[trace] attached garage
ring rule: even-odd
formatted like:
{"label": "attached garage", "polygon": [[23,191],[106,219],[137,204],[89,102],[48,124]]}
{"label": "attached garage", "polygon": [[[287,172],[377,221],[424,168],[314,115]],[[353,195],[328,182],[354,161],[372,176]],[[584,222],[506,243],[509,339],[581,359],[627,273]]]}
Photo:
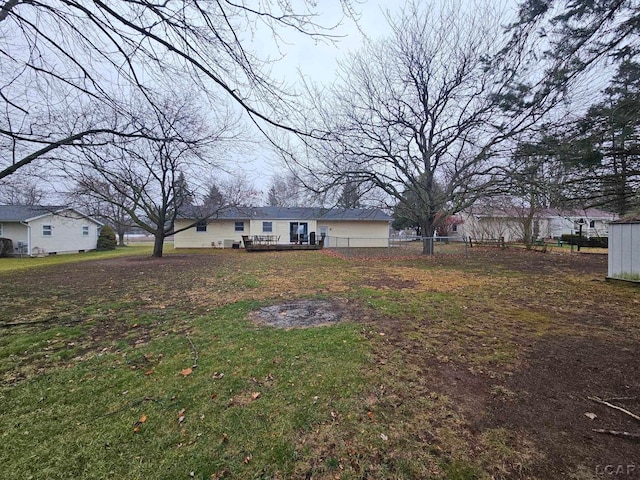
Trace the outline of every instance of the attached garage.
{"label": "attached garage", "polygon": [[628,217],[609,223],[609,230],[608,267],[608,278],[617,279],[633,281],[640,281],[640,215]]}

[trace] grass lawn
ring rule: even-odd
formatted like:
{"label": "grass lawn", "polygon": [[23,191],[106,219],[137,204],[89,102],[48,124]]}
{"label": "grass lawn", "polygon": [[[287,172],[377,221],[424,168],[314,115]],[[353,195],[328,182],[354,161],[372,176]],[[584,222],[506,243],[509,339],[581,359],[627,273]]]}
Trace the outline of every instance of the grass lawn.
{"label": "grass lawn", "polygon": [[[108,253],[59,256],[40,259],[0,259],[0,464],[4,478],[161,479],[191,478],[370,479],[598,478],[604,465],[637,465],[637,443],[592,429],[640,432],[632,417],[588,399],[597,396],[640,413],[640,289],[635,285],[606,282],[606,256],[489,248],[428,258],[345,259],[323,252],[271,252],[251,254],[235,250],[168,250],[163,259],[150,259],[147,245]],[[308,328],[277,329],[254,320],[259,308],[304,299],[325,300],[338,312],[341,322]]]}

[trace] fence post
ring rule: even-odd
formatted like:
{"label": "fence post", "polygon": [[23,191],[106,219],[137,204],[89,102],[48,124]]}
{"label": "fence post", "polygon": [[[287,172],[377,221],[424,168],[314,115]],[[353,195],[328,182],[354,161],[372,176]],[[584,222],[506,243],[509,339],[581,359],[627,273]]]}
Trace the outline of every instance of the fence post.
{"label": "fence post", "polygon": [[350,237],[347,237],[347,258],[350,258]]}

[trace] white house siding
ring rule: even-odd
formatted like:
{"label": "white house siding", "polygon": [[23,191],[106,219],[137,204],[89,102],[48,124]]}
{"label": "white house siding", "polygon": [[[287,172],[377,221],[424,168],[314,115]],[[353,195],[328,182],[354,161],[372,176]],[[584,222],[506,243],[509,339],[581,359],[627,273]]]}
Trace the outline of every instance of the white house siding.
{"label": "white house siding", "polygon": [[27,226],[17,222],[2,222],[2,233],[1,237],[8,238],[12,240],[14,248],[17,248],[19,242],[26,243],[28,242],[28,228]]}
{"label": "white house siding", "polygon": [[[235,220],[209,220],[207,226],[206,232],[198,232],[195,226],[174,235],[174,248],[202,248],[223,247],[226,239],[235,242],[242,242],[242,235],[254,235],[250,230],[250,220],[237,220],[244,222],[244,232],[235,232]],[[193,223],[193,220],[177,220],[175,224],[176,231]]]}
{"label": "white house siding", "polygon": [[626,276],[640,276],[640,222],[636,223],[613,223],[608,225],[609,235],[608,262],[608,276],[612,278],[622,278]]}
{"label": "white house siding", "polygon": [[[262,219],[244,220],[245,232],[235,232],[235,220],[209,220],[206,232],[197,232],[195,226],[179,233],[174,236],[174,248],[202,248],[223,247],[229,240],[240,243],[243,235],[274,235],[279,236],[279,243],[289,243],[290,222],[303,222],[308,224],[308,233],[316,232],[316,239],[320,239],[320,226],[326,226],[329,233],[329,241],[325,246],[335,246],[336,240],[346,244],[346,238],[349,237],[349,246],[354,247],[384,247],[388,246],[389,226],[387,221],[332,221],[301,219],[276,220]],[[192,224],[194,220],[177,220],[175,226],[177,230]],[[263,224],[266,220],[272,222],[272,232],[263,232]],[[333,237],[334,244],[330,244]]]}
{"label": "white house siding", "polygon": [[324,245],[331,247],[346,247],[348,237],[348,246],[357,248],[360,247],[387,247],[389,240],[389,223],[384,221],[328,221],[318,220],[318,234],[321,227],[326,226],[328,229],[328,238]]}
{"label": "white house siding", "polygon": [[[99,225],[87,218],[74,213],[70,212],[63,215],[48,215],[38,218],[29,221],[29,247],[32,255],[58,253],[71,253],[96,249]],[[43,235],[43,225],[51,225],[51,236]],[[83,226],[88,227],[88,236],[83,236]]]}
{"label": "white house siding", "polygon": [[[307,233],[316,232],[317,237],[319,233],[317,229],[317,224],[316,220],[302,219],[277,220],[267,219],[257,219],[251,220],[250,225],[251,235],[274,235],[279,237],[279,243],[290,243],[290,225],[292,222],[299,223],[307,223],[308,225]],[[272,222],[272,232],[265,232],[263,229],[263,222]]]}

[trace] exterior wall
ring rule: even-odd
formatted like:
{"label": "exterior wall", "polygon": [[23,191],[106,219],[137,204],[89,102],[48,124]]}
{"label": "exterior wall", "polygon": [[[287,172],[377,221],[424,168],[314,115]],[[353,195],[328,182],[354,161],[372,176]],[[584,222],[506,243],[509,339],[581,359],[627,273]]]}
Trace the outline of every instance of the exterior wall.
{"label": "exterior wall", "polygon": [[458,229],[462,236],[467,239],[470,237],[477,240],[486,239],[497,239],[504,237],[504,242],[514,242],[522,239],[522,228],[515,220],[503,217],[482,217],[478,218],[473,215],[465,215],[463,224],[459,225]]}
{"label": "exterior wall", "polygon": [[[28,243],[28,228],[27,226],[17,222],[2,222],[2,229],[0,237],[8,238],[12,240],[14,249],[15,251],[18,247],[19,243]],[[27,253],[26,251],[23,253]]]}
{"label": "exterior wall", "polygon": [[[312,232],[316,232],[316,237],[319,238],[319,234],[317,230],[317,220],[300,219],[282,220],[259,219],[257,220],[251,220],[250,225],[251,235],[274,235],[279,237],[278,243],[290,243],[290,224],[293,222],[300,223],[300,222],[308,224],[307,234],[309,235]],[[263,231],[263,222],[268,222],[272,222],[272,232],[267,232]]]}
{"label": "exterior wall", "polygon": [[329,234],[327,239],[325,239],[325,246],[330,247],[346,247],[348,238],[348,246],[356,248],[363,247],[387,247],[389,240],[389,223],[381,221],[327,221],[319,220],[317,233],[319,236],[320,227],[324,226],[328,227]]}
{"label": "exterior wall", "polygon": [[[93,221],[69,211],[68,215],[48,215],[29,221],[29,237],[30,255],[57,253],[71,253],[96,249],[100,226]],[[43,235],[43,225],[51,226],[51,236]],[[83,236],[83,226],[88,227],[88,236]]]}
{"label": "exterior wall", "polygon": [[625,276],[636,276],[640,277],[640,223],[627,223],[617,224],[609,224],[608,270],[608,276],[612,278],[622,278]]}
{"label": "exterior wall", "polygon": [[[279,236],[279,243],[290,243],[290,222],[303,222],[308,224],[308,233],[316,232],[316,239],[320,239],[320,226],[326,226],[329,230],[329,238],[334,237],[334,244],[325,243],[326,246],[334,246],[338,238],[346,243],[346,238],[349,237],[350,247],[387,247],[389,234],[389,222],[357,221],[320,221],[305,219],[277,220],[261,219],[257,220],[245,220],[245,232],[235,232],[235,220],[209,220],[206,232],[197,232],[195,226],[174,235],[174,248],[202,248],[223,247],[226,239],[241,243],[242,235],[274,235]],[[175,225],[177,230],[190,224],[193,220],[178,220]],[[272,222],[272,232],[263,232],[263,224],[266,220]]]}
{"label": "exterior wall", "polygon": [[[523,237],[522,226],[518,219],[503,217],[477,217],[473,215],[465,215],[463,224],[458,226],[458,230],[467,238],[470,237],[479,239],[484,238],[494,239],[504,237],[505,242],[521,241]],[[550,217],[537,218],[538,224],[538,237],[543,238],[558,238],[563,234],[578,233],[575,223],[580,218]],[[603,219],[594,219],[582,216],[586,223],[582,230],[584,237],[604,236],[608,235],[609,220]],[[589,224],[593,219],[594,227],[590,228]]]}
{"label": "exterior wall", "polygon": [[[235,220],[209,220],[207,226],[207,232],[198,232],[195,226],[174,235],[174,248],[212,248],[216,247],[221,248],[225,246],[225,240],[230,240],[234,242],[242,242],[242,235],[253,235],[250,226],[251,222],[248,220],[244,220],[244,232],[235,232]],[[183,228],[193,223],[193,220],[177,220],[175,223],[176,230]]]}
{"label": "exterior wall", "polygon": [[[549,237],[557,238],[564,234],[575,234],[579,232],[579,228],[575,222],[579,221],[581,218],[586,222],[582,229],[583,236],[588,237],[604,237],[608,236],[608,231],[609,221],[613,219],[596,219],[587,217],[575,218],[555,217],[550,220],[551,229]],[[588,226],[593,220],[594,226],[592,227]]]}

